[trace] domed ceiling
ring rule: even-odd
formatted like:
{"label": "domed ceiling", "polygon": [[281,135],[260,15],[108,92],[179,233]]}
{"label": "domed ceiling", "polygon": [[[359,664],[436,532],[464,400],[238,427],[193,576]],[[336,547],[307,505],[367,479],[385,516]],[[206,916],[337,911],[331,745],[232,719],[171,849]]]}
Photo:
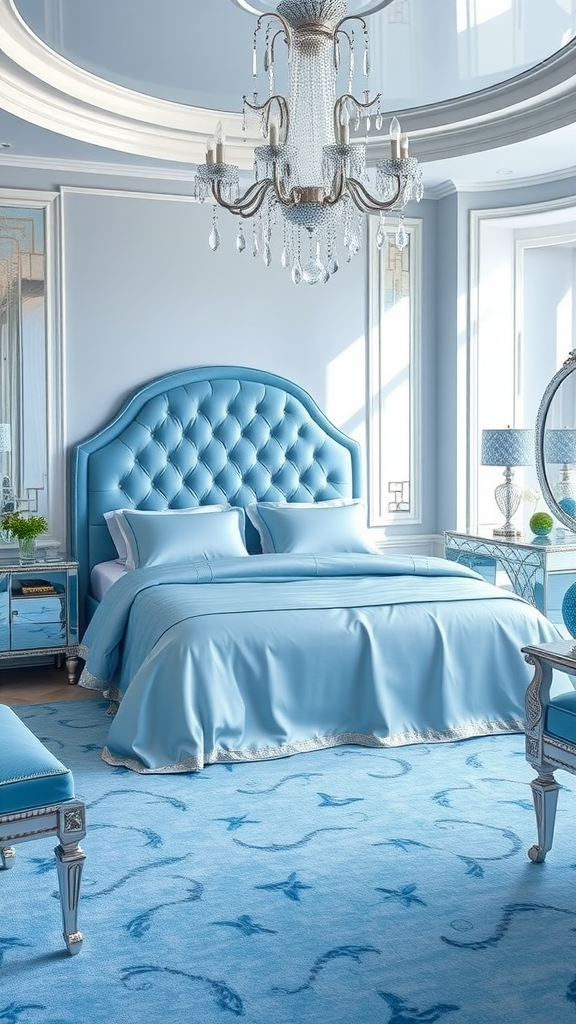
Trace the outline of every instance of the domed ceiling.
{"label": "domed ceiling", "polygon": [[[241,137],[241,95],[251,92],[251,50],[257,11],[276,10],[275,0],[268,6],[261,0],[95,0],[0,0],[0,71],[3,81],[0,107],[25,122],[65,137],[109,149],[112,153],[189,164],[203,159],[204,142],[222,111],[234,161],[249,167],[252,153]],[[382,92],[384,110],[397,113],[411,137],[412,151],[423,163],[427,182],[453,177],[451,160],[476,167],[490,164],[492,177],[507,169],[519,152],[522,175],[548,173],[576,166],[576,2],[568,0],[348,0],[349,13],[372,11],[366,19],[371,41],[371,90]],[[376,133],[370,140],[370,153],[378,159],[381,140]],[[488,173],[481,169],[475,179],[480,182]]]}

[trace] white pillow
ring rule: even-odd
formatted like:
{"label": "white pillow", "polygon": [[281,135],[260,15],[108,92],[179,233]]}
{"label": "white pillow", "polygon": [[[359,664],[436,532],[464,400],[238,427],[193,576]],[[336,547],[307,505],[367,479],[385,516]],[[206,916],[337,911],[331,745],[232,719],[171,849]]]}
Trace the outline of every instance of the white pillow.
{"label": "white pillow", "polygon": [[104,518],[118,554],[118,563],[134,569],[134,565],[127,565],[129,553],[122,516],[125,511],[136,511],[141,515],[160,514],[167,515],[187,513],[200,513],[222,511],[227,510],[230,506],[223,504],[213,504],[181,509],[144,510],[118,509],[104,513]]}
{"label": "white pillow", "polygon": [[357,499],[334,499],[315,503],[259,502],[248,505],[246,511],[250,520],[258,531],[263,552],[329,554],[341,552],[352,553],[378,553],[378,549],[371,543],[366,523],[366,515],[363,503]]}
{"label": "white pillow", "polygon": [[165,512],[145,513],[135,510],[125,510],[118,514],[127,547],[126,569],[172,564],[185,564],[201,558],[212,558],[247,556],[244,538],[244,509],[231,507],[209,512],[206,506],[188,510],[187,514],[181,509],[177,515],[170,515]]}
{"label": "white pillow", "polygon": [[121,510],[115,510],[104,513],[104,518],[118,555],[117,561],[121,564],[125,566],[127,555],[126,543],[117,520],[118,515]]}

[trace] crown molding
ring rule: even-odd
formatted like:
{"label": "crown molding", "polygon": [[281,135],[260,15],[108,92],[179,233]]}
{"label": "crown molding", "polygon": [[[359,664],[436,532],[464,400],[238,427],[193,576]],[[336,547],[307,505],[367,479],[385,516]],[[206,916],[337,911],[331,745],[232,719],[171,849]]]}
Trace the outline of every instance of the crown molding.
{"label": "crown molding", "polygon": [[455,193],[500,192],[555,183],[572,178],[576,181],[576,166],[522,178],[516,177],[506,179],[475,182],[462,182],[452,179],[448,179],[436,185],[426,186],[425,199],[438,200]]}
{"label": "crown molding", "polygon": [[[262,139],[243,135],[241,114],[207,109],[152,97],[107,81],[71,63],[38,38],[24,22],[11,0],[0,0],[0,106],[10,113],[43,128],[93,145],[164,161],[190,164],[204,161],[206,139],[212,135],[216,121],[221,120],[227,139],[228,160],[245,170],[252,166],[252,147]],[[423,106],[398,112],[404,130],[410,134],[413,153],[423,162],[459,156],[521,141],[573,123],[576,116],[576,39],[537,66],[493,87],[434,105]],[[379,159],[387,155],[387,140],[381,136],[369,140],[370,159]]]}
{"label": "crown molding", "polygon": [[189,167],[182,167],[175,164],[157,167],[149,165],[129,164],[90,160],[52,158],[52,157],[9,155],[2,152],[0,156],[0,170],[8,167],[23,170],[39,170],[53,172],[59,181],[66,172],[75,175],[98,175],[112,177],[117,176],[161,181],[184,182],[191,186],[193,175]]}

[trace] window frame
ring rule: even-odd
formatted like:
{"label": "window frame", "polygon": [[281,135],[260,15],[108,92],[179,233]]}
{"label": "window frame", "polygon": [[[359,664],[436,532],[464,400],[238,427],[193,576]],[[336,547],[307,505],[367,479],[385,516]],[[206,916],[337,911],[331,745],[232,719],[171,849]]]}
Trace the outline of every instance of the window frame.
{"label": "window frame", "polygon": [[[386,505],[389,500],[388,487],[381,455],[384,446],[383,425],[385,399],[381,397],[387,381],[383,372],[383,359],[386,341],[382,313],[383,291],[382,285],[383,271],[382,263],[385,253],[386,243],[378,250],[376,239],[379,227],[379,216],[370,216],[368,228],[368,312],[367,347],[367,403],[366,407],[368,521],[369,527],[395,526],[414,526],[422,524],[421,385],[421,355],[422,341],[421,318],[422,296],[422,218],[404,218],[404,227],[410,239],[409,266],[410,281],[409,342],[409,396],[408,427],[410,435],[409,458],[410,511],[386,511]],[[393,237],[397,222],[387,219],[385,226],[388,234]]]}

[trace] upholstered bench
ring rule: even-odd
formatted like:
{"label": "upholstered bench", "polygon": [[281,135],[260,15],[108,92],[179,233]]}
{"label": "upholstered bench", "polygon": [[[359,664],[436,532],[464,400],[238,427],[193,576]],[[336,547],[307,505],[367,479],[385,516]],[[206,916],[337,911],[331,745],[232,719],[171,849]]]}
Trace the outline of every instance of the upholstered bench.
{"label": "upholstered bench", "polygon": [[4,870],[13,866],[15,855],[14,844],[54,835],[60,840],[55,852],[60,893],[64,939],[69,952],[74,955],[80,951],[83,937],[77,926],[77,916],[82,869],[85,856],[79,844],[85,835],[85,804],[74,796],[74,783],[72,774],[41,742],[9,707],[0,704],[0,857]]}

